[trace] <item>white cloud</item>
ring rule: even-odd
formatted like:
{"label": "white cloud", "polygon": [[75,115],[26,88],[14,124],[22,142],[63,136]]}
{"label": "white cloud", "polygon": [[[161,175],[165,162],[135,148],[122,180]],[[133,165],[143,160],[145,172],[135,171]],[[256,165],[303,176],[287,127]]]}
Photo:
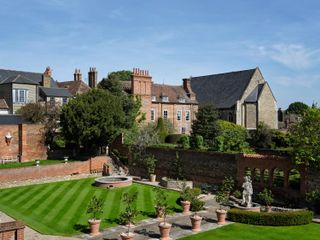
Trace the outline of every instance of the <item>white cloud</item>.
{"label": "white cloud", "polygon": [[285,44],[281,43],[279,44],[274,44],[270,46],[256,46],[252,48],[258,50],[259,54],[269,58],[276,62],[280,63],[286,66],[291,69],[295,70],[299,70],[308,69],[312,67],[319,62],[320,58],[320,49],[314,49],[308,48],[300,44]]}

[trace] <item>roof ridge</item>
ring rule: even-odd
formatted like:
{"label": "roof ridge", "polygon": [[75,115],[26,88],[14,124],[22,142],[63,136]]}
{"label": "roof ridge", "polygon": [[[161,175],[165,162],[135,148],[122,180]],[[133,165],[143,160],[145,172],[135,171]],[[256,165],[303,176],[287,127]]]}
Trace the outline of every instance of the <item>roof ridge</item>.
{"label": "roof ridge", "polygon": [[220,73],[205,75],[194,77],[190,77],[193,78],[197,78],[204,77],[213,76],[222,75],[234,73],[238,73],[251,71],[255,71],[257,68],[256,66],[256,68],[241,70],[237,71],[233,71]]}
{"label": "roof ridge", "polygon": [[36,72],[24,71],[17,70],[5,69],[0,69],[0,72],[2,70],[6,71],[15,72],[30,73],[37,74],[41,74],[42,76],[43,73]]}

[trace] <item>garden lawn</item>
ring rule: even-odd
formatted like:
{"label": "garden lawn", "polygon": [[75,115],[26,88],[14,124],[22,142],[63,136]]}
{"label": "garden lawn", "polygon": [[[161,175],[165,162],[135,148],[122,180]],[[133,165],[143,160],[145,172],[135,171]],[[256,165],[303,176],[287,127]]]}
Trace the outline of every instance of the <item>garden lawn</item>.
{"label": "garden lawn", "polygon": [[249,225],[236,223],[224,227],[204,232],[198,234],[183,238],[180,240],[214,240],[218,239],[229,240],[291,240],[295,239],[304,240],[313,240],[320,239],[320,228],[319,224],[311,224],[298,226],[280,227],[263,226]]}
{"label": "garden lawn", "polygon": [[[36,165],[35,161],[32,161],[28,162],[21,162],[23,163],[18,162],[14,163],[10,163],[2,164],[0,162],[0,169],[17,168],[23,167],[34,166]],[[40,160],[39,166],[40,165],[48,165],[53,164],[64,163],[64,160]],[[73,160],[68,160],[71,161]]]}
{"label": "garden lawn", "polygon": [[[137,209],[141,211],[136,220],[140,220],[154,216],[154,194],[153,187],[144,185],[136,184],[128,187],[109,190],[92,186],[94,179],[87,179],[59,182],[19,187],[4,189],[0,189],[0,210],[17,219],[22,220],[29,226],[43,234],[60,235],[74,235],[87,231],[88,227],[87,221],[90,216],[86,214],[87,206],[93,195],[104,199],[104,212],[101,217],[102,221],[102,228],[117,225],[120,212],[125,208],[121,202],[121,197],[124,192],[138,192],[138,198],[136,204]],[[177,211],[181,208],[176,202],[180,194],[173,191],[168,191],[169,201],[170,208]]]}

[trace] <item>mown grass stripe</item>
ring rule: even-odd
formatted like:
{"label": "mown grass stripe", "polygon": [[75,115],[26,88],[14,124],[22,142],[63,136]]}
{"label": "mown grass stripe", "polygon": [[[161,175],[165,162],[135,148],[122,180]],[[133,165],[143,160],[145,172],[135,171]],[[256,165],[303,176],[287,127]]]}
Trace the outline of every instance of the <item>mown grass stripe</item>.
{"label": "mown grass stripe", "polygon": [[149,211],[154,208],[154,196],[155,196],[153,192],[153,189],[149,188],[143,188],[144,202],[143,201],[144,211]]}
{"label": "mown grass stripe", "polygon": [[124,190],[122,189],[116,189],[119,191],[116,191],[115,195],[115,199],[117,200],[116,204],[113,204],[112,207],[112,211],[110,212],[109,219],[114,219],[119,217],[120,209],[121,211],[120,207],[124,205],[121,202],[121,198]]}
{"label": "mown grass stripe", "polygon": [[46,205],[39,214],[49,216],[52,211],[54,211],[55,207],[59,204],[59,200],[62,201],[63,201],[63,197],[68,190],[69,190],[69,186],[73,185],[73,182],[71,181],[67,182],[63,182],[62,184],[60,184],[59,190],[54,192],[54,193],[51,197],[51,199],[49,199],[46,201]]}
{"label": "mown grass stripe", "polygon": [[119,200],[115,201],[116,192],[114,191],[112,191],[108,190],[108,194],[105,200],[104,209],[104,214],[105,218],[109,219],[109,216],[111,213],[115,204],[120,204]]}
{"label": "mown grass stripe", "polygon": [[64,196],[65,204],[62,204],[58,206],[60,207],[55,209],[56,213],[50,221],[53,222],[57,222],[57,221],[62,219],[65,213],[67,208],[75,201],[77,194],[79,194],[79,191],[88,183],[85,181],[80,181],[76,183],[68,193]]}
{"label": "mown grass stripe", "polygon": [[7,202],[11,203],[13,199],[17,199],[20,196],[25,195],[22,193],[27,192],[31,190],[27,188],[22,187],[24,188],[14,189],[13,192],[15,194],[8,196],[4,196],[1,200],[1,202],[7,203]]}

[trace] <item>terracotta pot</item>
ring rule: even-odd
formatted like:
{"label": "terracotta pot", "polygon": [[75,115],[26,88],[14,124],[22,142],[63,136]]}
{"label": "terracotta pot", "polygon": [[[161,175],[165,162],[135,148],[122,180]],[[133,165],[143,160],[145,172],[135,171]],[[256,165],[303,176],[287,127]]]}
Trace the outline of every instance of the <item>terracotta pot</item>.
{"label": "terracotta pot", "polygon": [[227,211],[222,209],[220,209],[216,210],[216,211],[218,222],[218,224],[221,225],[225,224],[226,215]]}
{"label": "terracotta pot", "polygon": [[156,175],[154,174],[150,174],[149,178],[150,182],[155,182],[156,180]]}
{"label": "terracotta pot", "polygon": [[169,223],[165,223],[163,222],[159,224],[160,234],[161,238],[160,236],[160,240],[169,240],[170,238],[170,234],[169,236],[171,228],[172,225]]}
{"label": "terracotta pot", "polygon": [[156,208],[156,211],[157,219],[163,219],[164,215],[164,208],[160,207]]}
{"label": "terracotta pot", "polygon": [[133,240],[135,235],[135,234],[130,232],[128,233],[121,233],[120,236],[122,240]]}
{"label": "terracotta pot", "polygon": [[202,217],[196,214],[190,217],[192,225],[192,231],[197,232],[201,231],[201,223]]}
{"label": "terracotta pot", "polygon": [[180,202],[182,206],[183,210],[182,214],[183,212],[183,215],[189,215],[190,213],[190,205],[191,205],[190,201],[180,201]]}
{"label": "terracotta pot", "polygon": [[101,220],[97,219],[92,219],[88,220],[88,222],[90,226],[90,235],[92,236],[96,236],[100,234],[99,230],[100,226]]}

